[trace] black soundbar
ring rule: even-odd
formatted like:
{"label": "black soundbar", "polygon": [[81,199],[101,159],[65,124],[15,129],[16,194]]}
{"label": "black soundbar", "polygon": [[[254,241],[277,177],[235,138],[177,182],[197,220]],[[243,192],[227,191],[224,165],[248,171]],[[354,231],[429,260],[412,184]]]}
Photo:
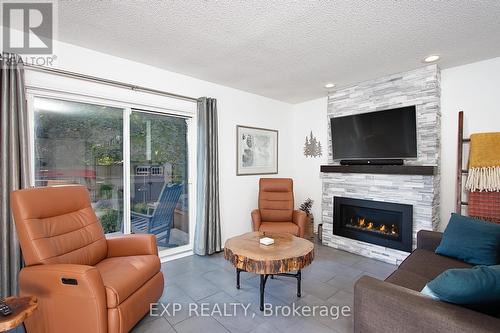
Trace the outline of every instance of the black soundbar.
{"label": "black soundbar", "polygon": [[403,159],[367,159],[363,160],[340,160],[340,164],[343,165],[403,165]]}

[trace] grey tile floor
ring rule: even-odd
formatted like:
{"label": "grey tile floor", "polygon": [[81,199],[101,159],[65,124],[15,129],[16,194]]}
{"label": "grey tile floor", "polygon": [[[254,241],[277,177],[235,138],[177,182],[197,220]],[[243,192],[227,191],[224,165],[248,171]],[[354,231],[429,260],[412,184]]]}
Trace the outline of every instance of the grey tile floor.
{"label": "grey tile floor", "polygon": [[[391,265],[320,245],[316,245],[314,262],[302,271],[302,298],[296,296],[296,279],[281,276],[267,281],[265,293],[265,300],[275,311],[269,316],[259,311],[259,276],[249,273],[241,273],[241,290],[235,287],[236,277],[234,267],[224,259],[222,254],[206,257],[192,256],[168,262],[161,266],[165,276],[165,289],[154,316],[147,315],[134,327],[133,333],[174,332],[182,333],[189,332],[244,332],[273,332],[286,330],[291,333],[296,332],[336,332],[340,333],[353,331],[352,312],[354,283],[361,275],[369,275],[383,280],[397,268]],[[325,309],[341,310],[345,305],[351,308],[350,316],[341,316],[337,319],[317,313],[315,316],[287,316],[286,309],[292,309],[293,304],[302,309],[316,306],[318,310]],[[283,309],[277,316],[276,309]],[[249,307],[246,311],[242,306]]]}

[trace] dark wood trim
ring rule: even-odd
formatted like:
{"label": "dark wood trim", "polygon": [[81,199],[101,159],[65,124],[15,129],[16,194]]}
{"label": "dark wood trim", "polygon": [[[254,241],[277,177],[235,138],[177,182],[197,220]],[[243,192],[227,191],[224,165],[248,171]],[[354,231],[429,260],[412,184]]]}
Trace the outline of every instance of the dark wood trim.
{"label": "dark wood trim", "polygon": [[462,206],[467,206],[468,202],[463,200],[463,177],[466,177],[468,174],[468,170],[463,168],[463,150],[464,145],[470,143],[470,138],[464,138],[464,112],[460,111],[458,115],[458,126],[457,149],[457,162],[456,185],[456,202],[455,213],[462,214]]}
{"label": "dark wood trim", "polygon": [[354,173],[377,174],[384,174],[407,175],[418,175],[431,176],[436,175],[437,171],[437,166],[425,166],[403,165],[322,165],[319,170],[324,173]]}
{"label": "dark wood trim", "polygon": [[463,133],[463,111],[458,112],[458,126],[457,149],[457,157],[456,190],[456,202],[455,213],[461,214],[462,190],[462,178],[463,174],[462,172],[463,168],[462,163],[463,165],[463,140],[464,142]]}

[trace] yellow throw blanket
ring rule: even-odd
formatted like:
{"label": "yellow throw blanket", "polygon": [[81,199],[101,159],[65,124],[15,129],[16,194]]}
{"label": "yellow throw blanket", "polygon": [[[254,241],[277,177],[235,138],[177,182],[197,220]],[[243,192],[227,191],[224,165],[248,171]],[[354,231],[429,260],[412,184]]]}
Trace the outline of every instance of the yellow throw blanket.
{"label": "yellow throw blanket", "polygon": [[471,140],[469,158],[469,171],[465,189],[472,191],[500,191],[500,132],[495,132],[493,133],[479,133],[471,135]]}

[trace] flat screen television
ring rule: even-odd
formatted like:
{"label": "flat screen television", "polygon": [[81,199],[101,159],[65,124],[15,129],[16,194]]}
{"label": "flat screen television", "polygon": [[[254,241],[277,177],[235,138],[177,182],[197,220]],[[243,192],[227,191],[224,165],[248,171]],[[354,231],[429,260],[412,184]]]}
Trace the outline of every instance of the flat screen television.
{"label": "flat screen television", "polygon": [[333,157],[334,160],[348,159],[352,160],[361,159],[409,159],[417,157],[416,118],[416,110],[415,106],[404,107],[374,112],[340,117],[331,118],[331,126]]}

